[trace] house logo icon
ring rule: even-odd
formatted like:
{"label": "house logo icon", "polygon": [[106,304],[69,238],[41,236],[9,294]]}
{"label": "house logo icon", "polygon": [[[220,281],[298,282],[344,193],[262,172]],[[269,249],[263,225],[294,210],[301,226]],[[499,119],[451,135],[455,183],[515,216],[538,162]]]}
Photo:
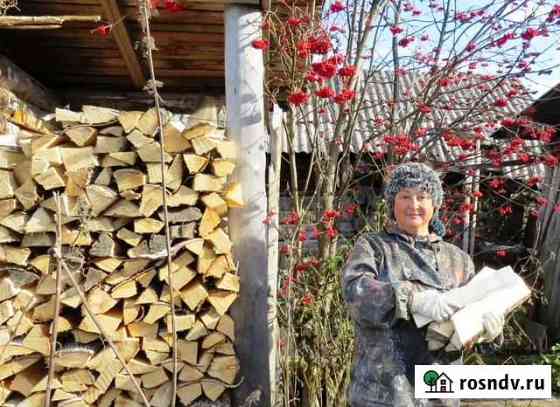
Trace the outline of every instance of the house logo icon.
{"label": "house logo icon", "polygon": [[452,387],[453,381],[443,372],[440,374],[434,370],[429,370],[423,375],[423,380],[428,389],[425,393],[454,393]]}

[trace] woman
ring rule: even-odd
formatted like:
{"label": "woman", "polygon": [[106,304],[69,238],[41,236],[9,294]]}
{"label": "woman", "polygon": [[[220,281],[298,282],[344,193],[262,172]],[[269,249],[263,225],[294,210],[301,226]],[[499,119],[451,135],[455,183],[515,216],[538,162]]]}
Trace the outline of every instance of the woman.
{"label": "woman", "polygon": [[[435,171],[421,163],[410,163],[397,166],[384,192],[390,220],[384,232],[368,234],[358,240],[343,271],[343,295],[355,324],[356,342],[349,397],[351,407],[391,406],[398,407],[427,406],[459,406],[459,400],[431,400],[414,398],[414,366],[422,364],[462,364],[462,352],[429,351],[425,340],[426,328],[417,328],[410,313],[422,314],[436,321],[448,320],[458,308],[446,295],[449,290],[464,285],[474,274],[473,262],[467,253],[455,246],[442,240],[446,230],[437,215],[443,200],[442,185]],[[502,332],[503,320],[489,312],[484,318],[485,340],[493,340]]]}

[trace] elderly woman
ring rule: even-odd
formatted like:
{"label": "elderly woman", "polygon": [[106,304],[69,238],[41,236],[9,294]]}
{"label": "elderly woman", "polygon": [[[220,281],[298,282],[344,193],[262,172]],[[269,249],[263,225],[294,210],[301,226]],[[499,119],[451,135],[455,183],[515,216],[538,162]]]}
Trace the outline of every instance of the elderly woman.
{"label": "elderly woman", "polygon": [[[445,230],[437,215],[443,199],[442,185],[437,174],[425,164],[410,163],[397,166],[384,190],[390,220],[385,232],[367,234],[358,240],[343,271],[343,294],[356,328],[356,342],[349,394],[349,402],[352,407],[390,406],[395,407],[434,406],[459,406],[459,400],[414,399],[414,366],[424,364],[462,364],[462,352],[429,351],[426,340],[426,328],[417,328],[410,314],[416,313],[438,321],[448,320],[459,308],[445,295],[448,291],[465,284],[474,274],[473,262],[467,253],[455,246],[442,240]],[[485,340],[493,340],[502,332],[503,320],[490,313],[484,318]]]}

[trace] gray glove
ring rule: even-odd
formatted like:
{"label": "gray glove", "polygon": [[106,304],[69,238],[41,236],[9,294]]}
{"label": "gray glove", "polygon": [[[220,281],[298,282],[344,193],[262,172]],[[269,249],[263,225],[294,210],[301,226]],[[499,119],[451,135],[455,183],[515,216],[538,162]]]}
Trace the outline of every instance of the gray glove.
{"label": "gray glove", "polygon": [[412,297],[411,310],[414,313],[422,315],[438,322],[450,319],[453,314],[459,309],[459,305],[451,301],[446,295],[435,290],[424,290],[426,291],[415,292]]}
{"label": "gray glove", "polygon": [[491,311],[485,313],[482,317],[482,321],[484,329],[483,333],[480,336],[479,341],[490,342],[494,340],[502,333],[504,326],[504,317],[493,312]]}

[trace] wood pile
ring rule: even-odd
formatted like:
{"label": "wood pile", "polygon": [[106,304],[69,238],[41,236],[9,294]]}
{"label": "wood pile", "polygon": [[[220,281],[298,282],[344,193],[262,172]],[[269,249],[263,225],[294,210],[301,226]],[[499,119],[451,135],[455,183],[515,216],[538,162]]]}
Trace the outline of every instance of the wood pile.
{"label": "wood pile", "polygon": [[[68,407],[89,406],[144,406],[131,378],[101,333],[106,332],[153,407],[171,406],[172,336],[170,299],[162,189],[162,176],[157,114],[154,109],[143,112],[125,112],[84,105],[82,113],[57,108],[56,119],[64,129],[56,132],[22,128],[20,143],[23,152],[0,151],[0,404],[10,406],[44,406],[53,322],[55,317],[57,261],[53,251],[57,240],[57,203],[54,192],[60,193],[60,219],[64,261],[78,286],[62,271],[57,345],[54,351],[55,373],[52,382],[51,405]],[[186,128],[165,115],[164,129],[166,192],[172,251],[173,291],[175,299],[178,362],[179,366],[177,397],[181,404],[187,406],[197,399],[217,400],[235,382],[239,367],[234,348],[234,322],[227,312],[239,294],[239,282],[227,227],[228,208],[243,206],[239,183],[229,183],[227,178],[235,168],[236,147],[210,124],[202,123]],[[88,313],[83,298],[94,315]]]}

